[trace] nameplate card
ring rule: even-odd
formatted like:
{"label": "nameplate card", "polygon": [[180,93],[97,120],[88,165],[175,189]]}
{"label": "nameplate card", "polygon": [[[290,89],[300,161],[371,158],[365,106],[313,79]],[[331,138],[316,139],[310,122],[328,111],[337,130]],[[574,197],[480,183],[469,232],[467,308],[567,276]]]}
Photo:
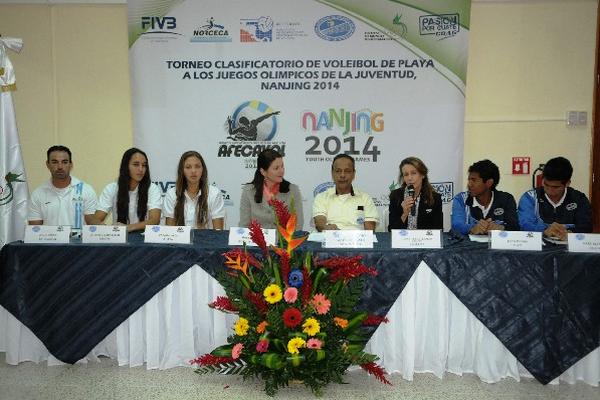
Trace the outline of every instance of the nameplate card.
{"label": "nameplate card", "polygon": [[325,248],[373,248],[374,236],[372,230],[324,230],[324,238],[322,246]]}
{"label": "nameplate card", "polygon": [[[231,227],[229,231],[229,246],[243,246],[244,244],[248,246],[257,246],[252,240],[250,236],[250,232],[248,228],[240,227]],[[277,237],[275,229],[262,229],[263,235],[264,235],[267,246],[272,245],[277,245]]]}
{"label": "nameplate card", "polygon": [[542,250],[542,232],[511,231],[494,230],[490,232],[490,249],[507,250],[517,250],[538,251]]}
{"label": "nameplate card", "polygon": [[600,234],[580,233],[568,233],[568,252],[587,252],[600,253]]}
{"label": "nameplate card", "polygon": [[157,243],[180,244],[191,244],[191,226],[175,226],[153,225],[147,225],[144,234],[144,239],[145,243]]}
{"label": "nameplate card", "polygon": [[67,244],[70,242],[71,227],[67,225],[56,226],[46,225],[32,225],[25,228],[24,243],[44,243]]}
{"label": "nameplate card", "polygon": [[437,249],[442,248],[442,239],[441,230],[415,230],[393,229],[391,232],[391,248],[418,249]]}
{"label": "nameplate card", "polygon": [[85,225],[82,229],[82,243],[105,244],[122,244],[127,242],[127,233],[126,226],[117,226],[95,225]]}

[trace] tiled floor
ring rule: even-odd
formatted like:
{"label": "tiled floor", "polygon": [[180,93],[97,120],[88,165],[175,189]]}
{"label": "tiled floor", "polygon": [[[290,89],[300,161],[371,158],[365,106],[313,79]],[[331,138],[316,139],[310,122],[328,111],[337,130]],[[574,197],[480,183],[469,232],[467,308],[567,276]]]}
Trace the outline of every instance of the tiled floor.
{"label": "tiled floor", "polygon": [[[0,400],[43,399],[108,399],[142,399],[146,400],[159,399],[241,399],[248,400],[269,398],[262,392],[262,384],[257,381],[244,381],[239,377],[209,375],[200,377],[190,368],[177,368],[166,370],[147,370],[143,368],[118,367],[115,360],[104,359],[100,362],[70,366],[48,367],[44,364],[23,363],[15,367],[4,363],[4,354],[0,352]],[[393,386],[385,386],[358,370],[347,373],[346,385],[331,384],[324,392],[323,398],[347,400],[392,399],[459,399],[463,400],[498,399],[502,400],[515,399],[551,400],[560,399],[600,399],[600,388],[581,383],[574,385],[563,384],[550,386],[544,386],[533,380],[526,379],[519,382],[509,379],[496,384],[483,383],[475,376],[456,376],[449,373],[443,380],[429,374],[417,374],[413,382],[404,380],[398,375],[392,375]],[[278,392],[277,399],[315,399],[310,390],[302,385],[295,384]]]}

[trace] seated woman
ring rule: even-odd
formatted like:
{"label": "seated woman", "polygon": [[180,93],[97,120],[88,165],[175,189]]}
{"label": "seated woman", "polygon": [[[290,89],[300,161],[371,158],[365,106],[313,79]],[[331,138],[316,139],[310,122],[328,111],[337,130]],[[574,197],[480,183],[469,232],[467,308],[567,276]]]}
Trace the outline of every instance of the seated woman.
{"label": "seated woman", "polygon": [[224,226],[225,211],[223,198],[218,188],[208,184],[207,167],[202,157],[197,151],[188,151],[183,153],[178,164],[176,186],[168,189],[163,202],[163,212],[166,218],[166,225],[190,226],[201,229],[215,229],[222,230]]}
{"label": "seated woman", "polygon": [[146,225],[156,225],[160,223],[161,211],[161,196],[160,189],[151,182],[147,156],[144,152],[136,148],[131,148],[124,153],[121,162],[118,181],[108,184],[103,190],[98,202],[98,208],[94,216],[94,223],[104,223],[108,213],[112,212],[113,218],[113,224],[122,225],[127,225],[127,231],[136,231],[143,230]]}
{"label": "seated woman", "polygon": [[395,229],[443,229],[443,222],[442,203],[441,196],[435,192],[428,179],[428,170],[424,163],[418,158],[414,157],[409,157],[401,161],[399,181],[401,182],[401,187],[391,192],[390,196],[389,213],[389,223],[388,230]]}
{"label": "seated woman", "polygon": [[303,227],[303,214],[302,199],[298,186],[290,183],[283,178],[285,170],[282,155],[276,151],[271,149],[266,149],[259,154],[257,160],[257,168],[254,175],[254,179],[243,186],[240,203],[240,219],[239,226],[244,227],[248,227],[252,219],[256,219],[262,227],[271,229],[276,227],[274,213],[268,203],[270,199],[275,198],[285,203],[291,211],[294,207],[297,217],[297,223],[296,228],[300,231]]}

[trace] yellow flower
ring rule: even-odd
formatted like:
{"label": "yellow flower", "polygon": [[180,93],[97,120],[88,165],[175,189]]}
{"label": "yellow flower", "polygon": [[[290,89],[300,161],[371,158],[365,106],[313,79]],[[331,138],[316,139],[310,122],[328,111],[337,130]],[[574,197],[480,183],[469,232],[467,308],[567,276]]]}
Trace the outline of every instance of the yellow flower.
{"label": "yellow flower", "polygon": [[282,293],[281,289],[278,285],[274,284],[270,284],[272,285],[267,286],[263,292],[265,299],[268,303],[273,304],[280,301],[282,298]]}
{"label": "yellow flower", "polygon": [[334,317],[334,321],[336,325],[343,329],[347,327],[348,323],[348,321],[349,320],[338,317]]}
{"label": "yellow flower", "polygon": [[313,336],[318,333],[320,332],[320,326],[318,321],[314,318],[308,318],[306,320],[302,326],[304,328],[303,332],[307,333],[309,336]]}
{"label": "yellow flower", "polygon": [[269,325],[267,321],[262,321],[256,328],[256,332],[260,334],[264,333],[266,329],[267,326]]}
{"label": "yellow flower", "polygon": [[239,336],[245,336],[247,333],[249,328],[249,324],[248,320],[242,317],[240,317],[238,321],[235,323],[234,327],[235,333]]}
{"label": "yellow flower", "polygon": [[295,337],[297,338],[293,338],[288,342],[287,347],[289,353],[294,354],[298,354],[299,350],[298,349],[305,346],[305,341],[301,338]]}

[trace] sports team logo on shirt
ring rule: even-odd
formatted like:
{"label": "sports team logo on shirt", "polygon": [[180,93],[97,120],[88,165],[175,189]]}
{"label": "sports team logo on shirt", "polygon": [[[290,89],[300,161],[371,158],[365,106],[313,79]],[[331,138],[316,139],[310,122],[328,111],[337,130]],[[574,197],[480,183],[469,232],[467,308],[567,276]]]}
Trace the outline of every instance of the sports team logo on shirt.
{"label": "sports team logo on shirt", "polygon": [[566,208],[568,211],[572,211],[578,208],[577,203],[573,203],[575,202],[571,203],[570,203],[566,205]]}
{"label": "sports team logo on shirt", "polygon": [[504,212],[505,212],[503,208],[496,208],[493,213],[495,216],[499,216],[504,214]]}

